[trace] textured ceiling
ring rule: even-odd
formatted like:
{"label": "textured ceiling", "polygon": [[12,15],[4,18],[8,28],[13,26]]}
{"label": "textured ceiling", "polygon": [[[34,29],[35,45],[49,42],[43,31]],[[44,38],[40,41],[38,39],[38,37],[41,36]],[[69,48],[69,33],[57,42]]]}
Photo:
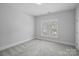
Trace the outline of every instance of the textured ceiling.
{"label": "textured ceiling", "polygon": [[24,3],[20,4],[21,3],[17,4],[19,3],[15,4],[8,4],[6,5],[12,6],[22,11],[27,14],[29,14],[35,16],[46,14],[49,12],[50,13],[61,11],[65,10],[74,9],[77,5],[77,3],[46,3],[38,4],[30,3],[26,3],[22,4]]}

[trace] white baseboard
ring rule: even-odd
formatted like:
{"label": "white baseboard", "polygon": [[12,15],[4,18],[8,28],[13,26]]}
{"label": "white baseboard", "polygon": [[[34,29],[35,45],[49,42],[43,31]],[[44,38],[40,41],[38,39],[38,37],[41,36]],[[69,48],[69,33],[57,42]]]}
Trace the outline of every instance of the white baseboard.
{"label": "white baseboard", "polygon": [[35,38],[31,37],[27,39],[22,41],[19,41],[13,44],[2,47],[0,47],[0,51],[7,49],[14,46],[18,45],[31,40]]}

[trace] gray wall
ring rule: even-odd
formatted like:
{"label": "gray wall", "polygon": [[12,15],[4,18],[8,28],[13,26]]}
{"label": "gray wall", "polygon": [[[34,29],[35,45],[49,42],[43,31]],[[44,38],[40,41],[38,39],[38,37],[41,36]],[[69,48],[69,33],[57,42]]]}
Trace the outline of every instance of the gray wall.
{"label": "gray wall", "polygon": [[34,20],[32,16],[24,14],[23,12],[14,7],[8,6],[9,5],[0,4],[0,49],[3,49],[13,45],[15,45],[19,43],[21,43],[21,41],[24,42],[22,41],[27,41],[32,39],[33,38],[34,30]]}
{"label": "gray wall", "polygon": [[[70,45],[75,45],[75,8],[74,10],[70,10],[59,12],[49,14],[40,16],[36,16],[35,21],[36,19],[36,23],[35,26],[36,24],[35,36],[36,38],[41,39],[45,39],[46,40],[58,42]],[[40,35],[40,23],[41,25],[40,21],[43,20],[49,20],[50,19],[54,20],[52,19],[58,19],[58,31],[59,37],[57,39],[53,39],[52,37],[52,39],[43,37]]]}
{"label": "gray wall", "polygon": [[76,47],[79,51],[79,4],[78,7],[76,9],[76,23],[75,21],[76,25]]}

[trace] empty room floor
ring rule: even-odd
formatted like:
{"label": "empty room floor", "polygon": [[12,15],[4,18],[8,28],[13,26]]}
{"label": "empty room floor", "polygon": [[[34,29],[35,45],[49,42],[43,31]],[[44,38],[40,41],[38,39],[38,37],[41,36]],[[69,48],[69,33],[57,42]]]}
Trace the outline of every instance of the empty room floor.
{"label": "empty room floor", "polygon": [[34,39],[28,42],[26,42],[24,43],[11,48],[1,51],[0,54],[4,56],[75,56],[77,52],[76,53],[76,49],[74,47],[65,45],[52,42],[42,40],[36,39]]}

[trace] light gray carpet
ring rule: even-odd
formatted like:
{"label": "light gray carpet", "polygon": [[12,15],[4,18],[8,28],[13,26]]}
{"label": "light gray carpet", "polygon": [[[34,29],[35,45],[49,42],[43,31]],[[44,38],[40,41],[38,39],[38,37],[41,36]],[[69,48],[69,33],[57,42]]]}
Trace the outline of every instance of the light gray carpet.
{"label": "light gray carpet", "polygon": [[75,56],[77,52],[76,53],[76,49],[70,46],[60,44],[52,42],[45,41],[36,39],[34,39],[30,41],[16,46],[5,50],[1,52],[1,55],[6,56]]}

